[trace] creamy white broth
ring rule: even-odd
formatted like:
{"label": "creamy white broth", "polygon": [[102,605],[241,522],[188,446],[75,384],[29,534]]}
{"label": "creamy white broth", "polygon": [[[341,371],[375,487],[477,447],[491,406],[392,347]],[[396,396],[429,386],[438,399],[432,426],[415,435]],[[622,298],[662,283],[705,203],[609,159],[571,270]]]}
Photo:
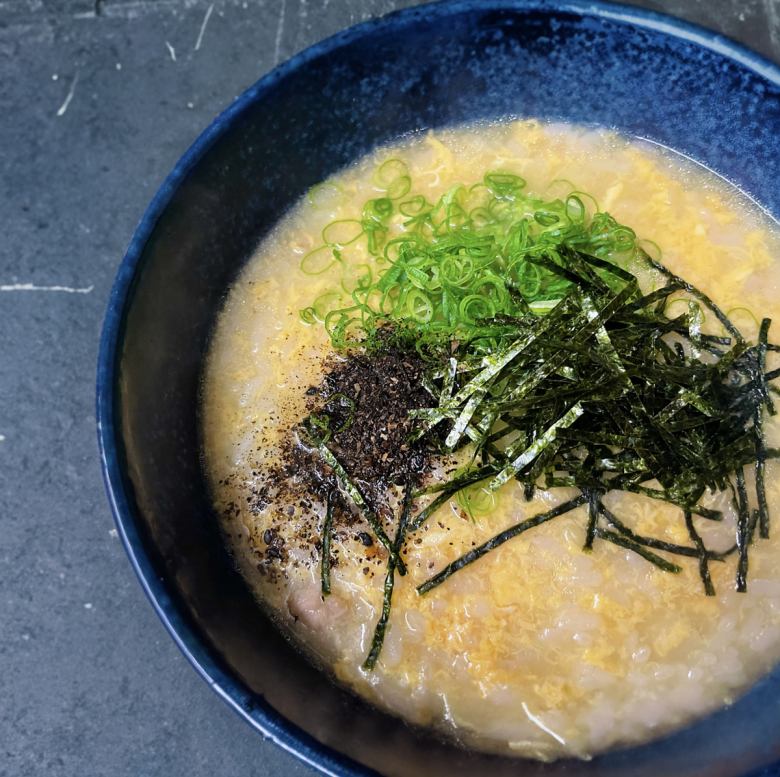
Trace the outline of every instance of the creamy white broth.
{"label": "creamy white broth", "polygon": [[[467,521],[456,499],[443,507],[404,551],[409,574],[396,578],[390,626],[379,662],[372,672],[361,669],[381,605],[386,553],[376,547],[367,572],[366,550],[351,532],[339,541],[339,564],[332,571],[332,595],[321,597],[319,554],[298,538],[323,518],[323,503],[290,504],[268,492],[258,500],[258,483],[279,458],[281,442],[305,412],[304,390],[319,381],[331,343],[322,325],[303,323],[298,312],[361,264],[373,262],[360,240],[345,251],[345,266],[314,276],[300,272],[300,259],[321,243],[321,229],[335,219],[358,218],[363,202],[378,195],[372,178],[378,164],[391,157],[404,159],[413,177],[412,191],[434,200],[456,183],[473,183],[489,169],[509,169],[527,180],[529,190],[549,199],[576,189],[593,194],[602,209],[658,245],[669,268],[698,286],[728,312],[749,338],[757,335],[753,314],[780,320],[778,229],[743,196],[719,178],[649,144],[600,131],[525,121],[431,133],[373,153],[313,192],[284,219],[258,249],[229,294],[215,331],[205,373],[203,396],[203,442],[209,477],[227,541],[237,564],[260,601],[295,642],[339,680],[374,703],[417,724],[433,726],[475,748],[547,759],[570,755],[588,757],[613,746],[648,740],[732,701],[780,658],[780,570],[777,563],[780,528],[751,548],[749,593],[735,593],[733,562],[710,565],[717,597],[704,597],[695,559],[683,559],[680,575],[665,574],[631,552],[601,541],[590,554],[581,552],[586,515],[581,508],[502,545],[423,597],[414,588],[467,550],[510,525],[568,499],[576,492],[558,488],[525,502],[519,484],[509,484],[495,495],[493,506]],[[605,500],[636,532],[684,544],[690,541],[676,507],[640,496],[613,492]],[[711,495],[708,504],[725,512],[722,524],[697,518],[696,525],[708,545],[724,550],[734,543],[735,517],[727,495]],[[270,566],[261,563],[272,524],[286,534],[286,556]],[[769,507],[780,520],[780,489],[775,462],[766,463]],[[765,426],[769,445],[780,445],[780,424],[772,419]]]}

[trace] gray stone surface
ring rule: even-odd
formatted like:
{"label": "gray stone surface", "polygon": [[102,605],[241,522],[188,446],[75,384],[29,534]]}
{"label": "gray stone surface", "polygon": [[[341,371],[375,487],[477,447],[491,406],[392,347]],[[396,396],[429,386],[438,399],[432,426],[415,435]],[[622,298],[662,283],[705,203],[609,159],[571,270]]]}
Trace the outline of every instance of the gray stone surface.
{"label": "gray stone surface", "polygon": [[[99,475],[93,415],[93,376],[101,319],[112,278],[136,223],[161,180],[197,134],[222,107],[276,63],[313,42],[354,22],[412,3],[403,0],[63,0],[0,0],[0,321],[0,775],[305,775],[313,772],[251,731],[208,689],[175,648],[144,597],[113,530]],[[780,60],[780,0],[652,0],[645,3],[718,29]],[[26,284],[65,289],[28,291]]]}

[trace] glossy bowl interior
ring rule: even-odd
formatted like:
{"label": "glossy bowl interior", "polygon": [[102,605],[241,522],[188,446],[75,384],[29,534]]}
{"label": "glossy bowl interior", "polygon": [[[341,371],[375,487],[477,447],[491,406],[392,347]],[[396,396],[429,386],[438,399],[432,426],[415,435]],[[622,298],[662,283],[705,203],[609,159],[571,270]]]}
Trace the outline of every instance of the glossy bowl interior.
{"label": "glossy bowl interior", "polygon": [[229,284],[260,239],[305,190],[379,144],[414,131],[481,119],[527,116],[607,126],[670,146],[729,178],[777,216],[780,209],[780,70],[717,36],[653,14],[593,3],[475,0],[414,8],[353,28],[307,50],[259,81],[206,130],[169,176],[144,217],[121,266],[108,307],[98,369],[99,435],[109,496],[127,551],[151,600],[171,634],[199,672],[251,725],[327,773],[458,777],[462,775],[701,775],[729,777],[780,759],[780,671],[764,679],[736,704],[664,740],[582,762],[564,761],[547,765],[468,753],[438,741],[366,706],[315,671],[281,638],[260,611],[225,554],[200,470],[197,428],[199,378],[213,323]]}

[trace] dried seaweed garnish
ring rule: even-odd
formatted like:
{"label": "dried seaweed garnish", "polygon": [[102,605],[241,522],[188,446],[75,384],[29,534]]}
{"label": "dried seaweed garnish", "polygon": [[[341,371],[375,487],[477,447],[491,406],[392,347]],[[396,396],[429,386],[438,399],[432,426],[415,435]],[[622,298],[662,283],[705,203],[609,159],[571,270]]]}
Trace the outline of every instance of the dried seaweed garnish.
{"label": "dried seaweed garnish", "polygon": [[[769,319],[762,320],[757,344],[749,344],[734,324],[708,296],[639,251],[638,259],[668,281],[663,288],[643,295],[635,276],[603,259],[571,249],[539,262],[571,283],[548,317],[513,322],[504,317],[494,362],[462,341],[452,355],[459,365],[454,384],[448,381],[445,398],[442,377],[432,376],[434,396],[441,385],[440,406],[414,411],[426,426],[443,421],[452,424],[448,440],[469,441],[482,454],[484,465],[476,476],[498,487],[514,477],[530,496],[538,485],[577,487],[588,510],[584,546],[589,551],[600,539],[635,552],[663,571],[678,572],[680,567],[657,552],[697,559],[706,594],[714,593],[708,563],[723,560],[729,555],[708,550],[693,524],[693,514],[719,521],[721,514],[698,503],[707,490],[733,489],[738,517],[736,591],[746,591],[750,543],[770,531],[765,486],[765,462],[772,454],[765,447],[762,425],[763,412],[774,412],[769,381],[778,376],[766,370],[766,353],[776,348],[768,342]],[[629,491],[669,502],[679,507],[693,545],[686,546],[636,534],[605,506],[602,498],[611,491]],[[455,561],[418,588],[423,594],[506,539],[503,533]],[[474,480],[462,478],[438,486],[441,495],[411,520],[416,531],[446,498]],[[669,318],[666,311],[671,296],[682,294],[689,312]],[[750,508],[744,468],[755,466],[755,509]],[[703,332],[703,309],[710,312],[725,334]],[[536,336],[535,326],[544,327],[544,336]]]}

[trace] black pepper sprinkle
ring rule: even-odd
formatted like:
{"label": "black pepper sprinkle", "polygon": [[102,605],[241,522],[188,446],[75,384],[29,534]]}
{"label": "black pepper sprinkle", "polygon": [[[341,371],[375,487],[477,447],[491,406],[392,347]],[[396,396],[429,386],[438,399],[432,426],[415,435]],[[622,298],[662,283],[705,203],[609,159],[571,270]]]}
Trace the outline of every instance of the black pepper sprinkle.
{"label": "black pepper sprinkle", "polygon": [[[406,484],[411,472],[413,487],[422,486],[431,469],[431,462],[441,449],[436,439],[409,443],[413,424],[408,411],[430,405],[430,397],[422,386],[425,365],[420,357],[392,344],[389,338],[379,349],[329,355],[322,364],[322,377],[318,384],[308,387],[303,398],[306,415],[327,415],[332,433],[327,444],[388,530],[397,519],[397,511],[390,496],[394,484]],[[307,564],[316,563],[322,553],[321,530],[325,497],[337,482],[316,451],[306,444],[298,398],[291,398],[280,419],[295,407],[295,420],[289,423],[279,450],[278,465],[253,467],[253,480],[247,500],[251,513],[268,510],[264,518],[273,524],[261,535],[265,546],[260,552],[264,574],[285,573],[277,562],[288,557],[285,541],[304,551]],[[354,539],[369,549],[363,563],[379,566],[386,560],[381,548],[377,555],[372,535],[363,529],[363,516],[349,500],[337,493],[333,516],[333,542],[330,561],[332,568],[338,565],[338,544]],[[258,429],[258,453],[262,456],[269,442]],[[374,574],[367,565],[364,574]]]}
{"label": "black pepper sprinkle", "polygon": [[[365,489],[365,497],[375,510],[387,516],[386,493],[390,485],[404,483],[409,472],[414,474],[417,485],[428,472],[430,460],[435,451],[429,441],[406,444],[414,424],[408,415],[410,410],[429,406],[430,397],[422,385],[425,366],[422,359],[388,342],[381,349],[367,353],[356,351],[344,357],[333,358],[326,366],[325,377],[316,389],[310,411],[328,415],[331,429],[338,430],[328,444],[349,475]],[[328,400],[336,395],[348,397],[354,405]]]}

